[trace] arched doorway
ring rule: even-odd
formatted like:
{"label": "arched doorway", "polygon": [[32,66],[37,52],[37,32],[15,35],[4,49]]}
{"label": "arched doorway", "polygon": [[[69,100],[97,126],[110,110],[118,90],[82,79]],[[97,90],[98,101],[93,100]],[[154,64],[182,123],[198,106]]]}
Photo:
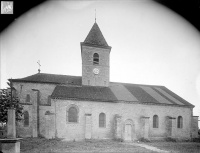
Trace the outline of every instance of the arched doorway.
{"label": "arched doorway", "polygon": [[134,136],[134,128],[133,121],[130,119],[129,119],[125,121],[124,136],[124,140],[127,141],[132,141]]}

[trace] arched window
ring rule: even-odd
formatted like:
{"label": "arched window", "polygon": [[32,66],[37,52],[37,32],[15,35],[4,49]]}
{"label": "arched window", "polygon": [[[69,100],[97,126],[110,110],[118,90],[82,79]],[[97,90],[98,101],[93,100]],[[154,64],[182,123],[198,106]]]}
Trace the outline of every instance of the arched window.
{"label": "arched window", "polygon": [[75,106],[71,106],[68,110],[68,122],[73,122],[74,123],[78,122],[78,111],[76,107]]}
{"label": "arched window", "polygon": [[159,120],[157,115],[154,115],[153,118],[153,128],[158,128]]}
{"label": "arched window", "polygon": [[30,95],[28,93],[26,96],[26,102],[30,102]]}
{"label": "arched window", "polygon": [[99,64],[99,54],[98,53],[94,53],[93,56],[93,64],[95,65]]}
{"label": "arched window", "polygon": [[183,128],[183,120],[182,116],[178,116],[177,124],[177,128]]}
{"label": "arched window", "polygon": [[25,111],[24,114],[24,127],[28,127],[29,125],[29,115],[28,111]]}
{"label": "arched window", "polygon": [[105,113],[100,113],[99,116],[99,127],[106,127],[106,117]]}

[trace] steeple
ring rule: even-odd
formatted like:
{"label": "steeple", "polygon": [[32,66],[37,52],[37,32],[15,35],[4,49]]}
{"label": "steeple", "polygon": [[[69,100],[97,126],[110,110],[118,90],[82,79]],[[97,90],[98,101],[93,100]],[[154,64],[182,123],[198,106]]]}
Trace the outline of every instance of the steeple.
{"label": "steeple", "polygon": [[99,27],[96,22],[95,22],[87,36],[83,43],[82,41],[81,43],[81,47],[82,65],[82,85],[97,86],[107,87],[109,86],[110,62],[110,54],[111,48],[107,43]]}
{"label": "steeple", "polygon": [[98,46],[105,47],[109,47],[99,27],[97,23],[95,22],[89,33],[84,41],[85,44]]}

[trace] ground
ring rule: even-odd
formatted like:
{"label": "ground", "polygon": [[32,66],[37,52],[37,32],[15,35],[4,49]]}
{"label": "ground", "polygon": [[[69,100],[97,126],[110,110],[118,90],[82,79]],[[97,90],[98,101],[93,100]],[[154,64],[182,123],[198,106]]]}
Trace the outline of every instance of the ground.
{"label": "ground", "polygon": [[198,142],[159,142],[145,143],[147,144],[158,148],[164,150],[171,151],[175,153],[200,153],[200,141]]}
{"label": "ground", "polygon": [[[122,153],[126,152],[149,153],[165,152],[174,153],[199,153],[200,149],[200,143],[198,142],[145,142],[147,143],[141,142],[127,143],[114,141],[110,140],[96,140],[88,141],[70,142],[64,141],[60,139],[55,139],[49,140],[42,138],[25,138],[21,140],[21,153],[36,153],[40,152],[45,153],[55,153],[76,152],[91,152],[89,153],[112,152]],[[155,146],[157,149],[154,150]],[[146,145],[148,149],[145,148]]]}

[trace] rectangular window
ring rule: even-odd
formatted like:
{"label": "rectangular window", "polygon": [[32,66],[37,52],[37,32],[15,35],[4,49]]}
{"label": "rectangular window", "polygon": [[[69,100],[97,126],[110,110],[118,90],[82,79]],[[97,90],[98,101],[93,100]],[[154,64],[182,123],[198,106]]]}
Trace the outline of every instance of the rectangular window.
{"label": "rectangular window", "polygon": [[25,111],[24,114],[24,127],[28,127],[29,125],[29,115],[28,111]]}
{"label": "rectangular window", "polygon": [[183,128],[183,120],[182,116],[178,116],[177,128]]}
{"label": "rectangular window", "polygon": [[159,116],[155,115],[153,117],[153,128],[158,128],[158,117]]}
{"label": "rectangular window", "polygon": [[106,127],[106,117],[105,113],[100,113],[99,116],[99,127]]}

